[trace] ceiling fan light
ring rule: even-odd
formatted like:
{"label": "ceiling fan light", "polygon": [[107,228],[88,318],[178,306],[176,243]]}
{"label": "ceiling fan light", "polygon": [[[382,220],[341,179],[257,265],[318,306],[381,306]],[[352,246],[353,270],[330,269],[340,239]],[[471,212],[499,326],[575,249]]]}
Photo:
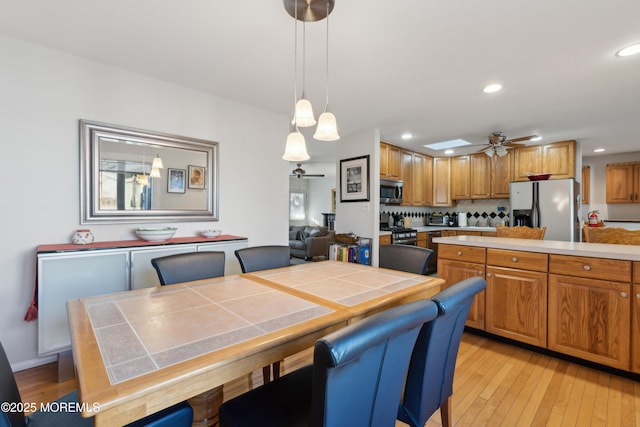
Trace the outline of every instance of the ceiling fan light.
{"label": "ceiling fan light", "polygon": [[493,146],[488,148],[483,152],[488,156],[491,157],[494,155],[495,150]]}
{"label": "ceiling fan light", "polygon": [[335,141],[340,139],[337,129],[337,124],[335,116],[331,112],[326,111],[321,114],[318,120],[318,125],[314,134],[313,137],[318,140],[325,141]]}
{"label": "ceiling fan light", "polygon": [[298,127],[308,127],[313,126],[316,124],[311,103],[304,96],[296,103],[295,112],[295,122]]}
{"label": "ceiling fan light", "polygon": [[299,131],[295,130],[288,135],[286,142],[285,152],[282,158],[287,161],[307,161],[310,157],[307,152],[305,139],[303,135]]}
{"label": "ceiling fan light", "polygon": [[498,146],[494,148],[496,153],[499,157],[503,157],[507,155],[507,151],[506,147],[502,146]]}

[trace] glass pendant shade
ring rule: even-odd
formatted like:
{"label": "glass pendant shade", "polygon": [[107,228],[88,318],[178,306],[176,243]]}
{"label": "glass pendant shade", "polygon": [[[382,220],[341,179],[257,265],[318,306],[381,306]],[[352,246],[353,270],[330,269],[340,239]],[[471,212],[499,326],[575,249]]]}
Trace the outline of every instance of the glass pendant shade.
{"label": "glass pendant shade", "polygon": [[490,147],[484,151],[487,156],[492,157],[494,154],[494,147]]}
{"label": "glass pendant shade", "polygon": [[146,186],[149,185],[148,176],[145,174],[141,175],[137,175],[137,183],[142,186]]}
{"label": "glass pendant shade", "polygon": [[[153,161],[152,166],[152,172],[153,174],[153,169],[161,169],[163,168],[163,164],[162,160],[159,156],[157,154]],[[152,176],[153,178],[153,175]]]}
{"label": "glass pendant shade", "polygon": [[497,146],[495,152],[496,150],[496,154],[500,157],[503,157],[507,155],[507,151],[506,147],[502,146]]}
{"label": "glass pendant shade", "polygon": [[321,114],[318,120],[318,125],[314,134],[313,137],[318,140],[325,141],[337,141],[340,137],[337,130],[337,125],[335,116],[331,112],[326,111]]}
{"label": "glass pendant shade", "polygon": [[311,103],[304,96],[296,103],[295,112],[295,122],[298,127],[308,127],[313,126],[316,124]]}
{"label": "glass pendant shade", "polygon": [[160,169],[155,167],[152,167],[150,174],[150,177],[153,178],[161,178]]}
{"label": "glass pendant shade", "polygon": [[310,157],[308,153],[307,154],[306,143],[304,137],[299,131],[294,130],[288,135],[286,143],[285,152],[282,158],[288,161],[307,161]]}

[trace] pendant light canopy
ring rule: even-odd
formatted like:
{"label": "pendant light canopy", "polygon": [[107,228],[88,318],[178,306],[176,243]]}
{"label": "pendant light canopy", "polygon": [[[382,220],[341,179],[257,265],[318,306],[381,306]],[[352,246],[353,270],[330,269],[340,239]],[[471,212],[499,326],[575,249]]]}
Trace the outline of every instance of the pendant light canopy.
{"label": "pendant light canopy", "polygon": [[[306,143],[304,137],[298,128],[317,125],[313,138],[324,141],[334,141],[339,139],[335,116],[328,111],[328,36],[329,32],[328,17],[334,6],[335,0],[283,0],[286,11],[294,18],[294,115],[291,132],[287,138],[285,153],[282,158],[289,161],[304,161],[310,158],[306,149]],[[326,51],[326,101],[324,111],[316,123],[311,102],[305,97],[306,69],[306,22],[312,22],[324,19],[327,18]],[[303,21],[302,72],[302,92],[299,100],[297,94],[297,53],[298,49],[297,36],[297,21]]]}

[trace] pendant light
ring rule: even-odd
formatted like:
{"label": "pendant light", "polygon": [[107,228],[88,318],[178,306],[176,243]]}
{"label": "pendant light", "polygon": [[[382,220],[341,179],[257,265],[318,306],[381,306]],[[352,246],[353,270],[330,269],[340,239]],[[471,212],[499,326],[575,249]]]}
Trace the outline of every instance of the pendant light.
{"label": "pendant light", "polygon": [[313,135],[314,139],[325,141],[335,141],[340,138],[337,129],[336,117],[329,111],[329,12],[329,0],[327,0],[326,3],[326,98],[324,111],[320,116],[318,120],[318,125],[315,134]]}
{"label": "pendant light", "polygon": [[161,178],[160,169],[163,169],[163,164],[162,160],[159,155],[160,154],[156,154],[156,156],[153,160],[152,165],[150,176],[152,178]]}
{"label": "pendant light", "polygon": [[[305,161],[310,158],[306,149],[306,142],[304,137],[298,128],[297,112],[300,102],[296,102],[297,98],[297,19],[294,19],[294,116],[291,125],[291,130],[286,141],[285,152],[282,158],[288,161]],[[298,16],[297,1],[295,1],[294,14],[294,18]],[[313,119],[313,115],[311,112],[311,116]],[[310,101],[308,106],[311,106]]]}

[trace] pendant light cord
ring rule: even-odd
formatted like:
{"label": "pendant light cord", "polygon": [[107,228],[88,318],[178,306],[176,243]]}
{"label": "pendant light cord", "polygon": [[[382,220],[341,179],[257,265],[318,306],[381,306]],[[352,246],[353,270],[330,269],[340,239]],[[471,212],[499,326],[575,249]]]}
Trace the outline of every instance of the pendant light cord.
{"label": "pendant light cord", "polygon": [[329,97],[329,12],[330,14],[329,7],[329,0],[327,0],[326,5],[326,95],[325,108],[325,112],[328,111]]}

